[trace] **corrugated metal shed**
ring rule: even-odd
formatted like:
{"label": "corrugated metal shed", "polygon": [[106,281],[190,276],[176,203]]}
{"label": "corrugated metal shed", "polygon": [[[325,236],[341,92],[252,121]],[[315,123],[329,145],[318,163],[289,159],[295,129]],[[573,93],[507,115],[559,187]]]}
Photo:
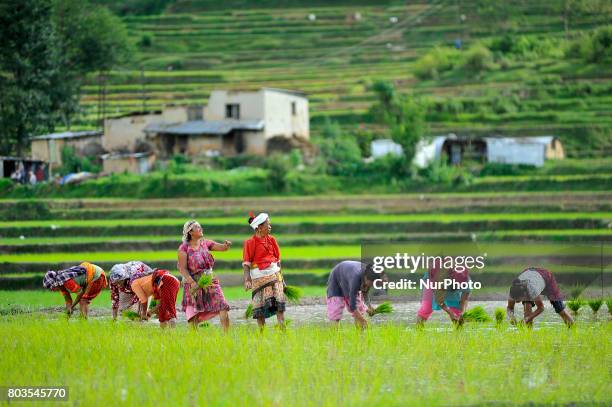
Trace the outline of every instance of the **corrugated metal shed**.
{"label": "corrugated metal shed", "polygon": [[550,136],[543,136],[539,137],[525,137],[521,138],[509,137],[493,137],[485,138],[487,145],[487,161],[493,163],[516,164],[521,164],[539,166],[543,166],[546,158],[546,147],[553,141],[554,137]]}

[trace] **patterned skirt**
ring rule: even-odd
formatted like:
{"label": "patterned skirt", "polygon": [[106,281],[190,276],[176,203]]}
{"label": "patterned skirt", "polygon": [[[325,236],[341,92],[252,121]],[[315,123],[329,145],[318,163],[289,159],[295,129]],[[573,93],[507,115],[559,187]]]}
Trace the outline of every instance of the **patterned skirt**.
{"label": "patterned skirt", "polygon": [[285,305],[286,301],[284,293],[284,285],[282,279],[279,278],[279,273],[274,273],[276,274],[255,279],[252,280],[252,288],[253,292],[252,296],[253,310],[253,318],[257,319],[261,317],[267,318],[277,314],[277,312],[284,312],[286,307]]}
{"label": "patterned skirt", "polygon": [[158,317],[160,322],[165,322],[176,318],[176,300],[180,285],[179,280],[170,274],[165,274],[162,278],[163,283],[159,290],[160,300],[158,311]]}
{"label": "patterned skirt", "polygon": [[88,304],[95,298],[100,294],[101,290],[107,286],[106,276],[103,271],[100,276],[95,280],[90,283],[91,287],[88,294],[82,296],[81,301]]}
{"label": "patterned skirt", "polygon": [[[186,314],[188,321],[196,317],[198,321],[205,321],[217,316],[220,312],[225,310],[229,311],[230,307],[225,298],[218,279],[214,278],[211,285],[206,289],[199,289],[196,294],[195,299],[190,293],[189,289],[191,285],[187,283],[184,283],[183,297],[182,302],[182,309]],[[200,276],[193,276],[194,280],[197,282]]]}

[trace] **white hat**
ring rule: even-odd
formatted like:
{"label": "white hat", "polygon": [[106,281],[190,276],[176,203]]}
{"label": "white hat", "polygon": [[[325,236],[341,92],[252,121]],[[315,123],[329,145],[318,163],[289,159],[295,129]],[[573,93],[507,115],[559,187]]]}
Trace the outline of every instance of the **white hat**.
{"label": "white hat", "polygon": [[269,219],[269,215],[266,213],[260,213],[250,222],[250,226],[255,230],[258,226],[262,224],[268,219]]}

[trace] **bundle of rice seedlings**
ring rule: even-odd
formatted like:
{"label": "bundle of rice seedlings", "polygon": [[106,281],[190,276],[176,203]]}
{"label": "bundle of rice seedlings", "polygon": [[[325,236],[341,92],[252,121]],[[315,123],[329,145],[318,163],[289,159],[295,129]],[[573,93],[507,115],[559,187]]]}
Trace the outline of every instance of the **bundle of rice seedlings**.
{"label": "bundle of rice seedlings", "polygon": [[588,303],[589,306],[592,310],[595,317],[603,303],[603,300],[601,299],[596,299],[592,300],[589,300]]}
{"label": "bundle of rice seedlings", "polygon": [[495,320],[497,325],[501,325],[504,321],[505,317],[505,309],[503,308],[496,308],[495,311]]}
{"label": "bundle of rice seedlings", "polygon": [[212,285],[213,278],[213,274],[203,274],[198,281],[198,287],[204,289],[206,289]]}
{"label": "bundle of rice seedlings", "polygon": [[577,299],[573,299],[573,300],[568,301],[567,305],[575,316],[577,316],[580,308],[582,307],[583,303],[581,300]]}
{"label": "bundle of rice seedlings", "polygon": [[290,286],[288,285],[284,287],[284,293],[287,299],[293,303],[298,304],[303,295],[302,290],[299,288],[295,286]]}
{"label": "bundle of rice seedlings", "polygon": [[378,306],[374,309],[374,315],[378,314],[391,313],[393,312],[393,307],[391,303],[389,302],[384,302]]}
{"label": "bundle of rice seedlings", "polygon": [[190,293],[193,297],[194,296],[196,295],[198,290],[200,289],[204,289],[205,290],[212,285],[213,276],[212,273],[210,274],[203,274],[198,280],[196,285],[192,285],[190,288]]}
{"label": "bundle of rice seedlings", "polygon": [[140,319],[140,315],[136,312],[131,310],[126,310],[122,312],[122,316],[125,318],[132,320],[136,320]]}
{"label": "bundle of rice seedlings", "polygon": [[151,308],[156,307],[159,305],[159,301],[155,299],[152,299],[150,302],[150,306]]}
{"label": "bundle of rice seedlings", "polygon": [[463,313],[461,319],[466,322],[490,322],[491,319],[484,309],[480,306],[477,306]]}
{"label": "bundle of rice seedlings", "polygon": [[249,319],[253,317],[253,306],[250,302],[245,311],[245,319]]}
{"label": "bundle of rice seedlings", "polygon": [[606,299],[606,304],[609,314],[612,315],[612,298],[611,298],[607,300]]}

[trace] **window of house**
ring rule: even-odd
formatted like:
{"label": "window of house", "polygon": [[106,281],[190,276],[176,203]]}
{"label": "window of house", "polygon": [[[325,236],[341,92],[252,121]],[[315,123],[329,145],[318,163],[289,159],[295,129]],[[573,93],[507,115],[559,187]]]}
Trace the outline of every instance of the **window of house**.
{"label": "window of house", "polygon": [[228,119],[232,119],[239,120],[240,118],[240,105],[238,104],[226,104],[226,118]]}
{"label": "window of house", "polygon": [[189,121],[198,120],[203,120],[203,107],[201,106],[189,106],[187,112]]}
{"label": "window of house", "polygon": [[297,111],[296,102],[291,102],[291,111],[293,116],[297,115]]}

